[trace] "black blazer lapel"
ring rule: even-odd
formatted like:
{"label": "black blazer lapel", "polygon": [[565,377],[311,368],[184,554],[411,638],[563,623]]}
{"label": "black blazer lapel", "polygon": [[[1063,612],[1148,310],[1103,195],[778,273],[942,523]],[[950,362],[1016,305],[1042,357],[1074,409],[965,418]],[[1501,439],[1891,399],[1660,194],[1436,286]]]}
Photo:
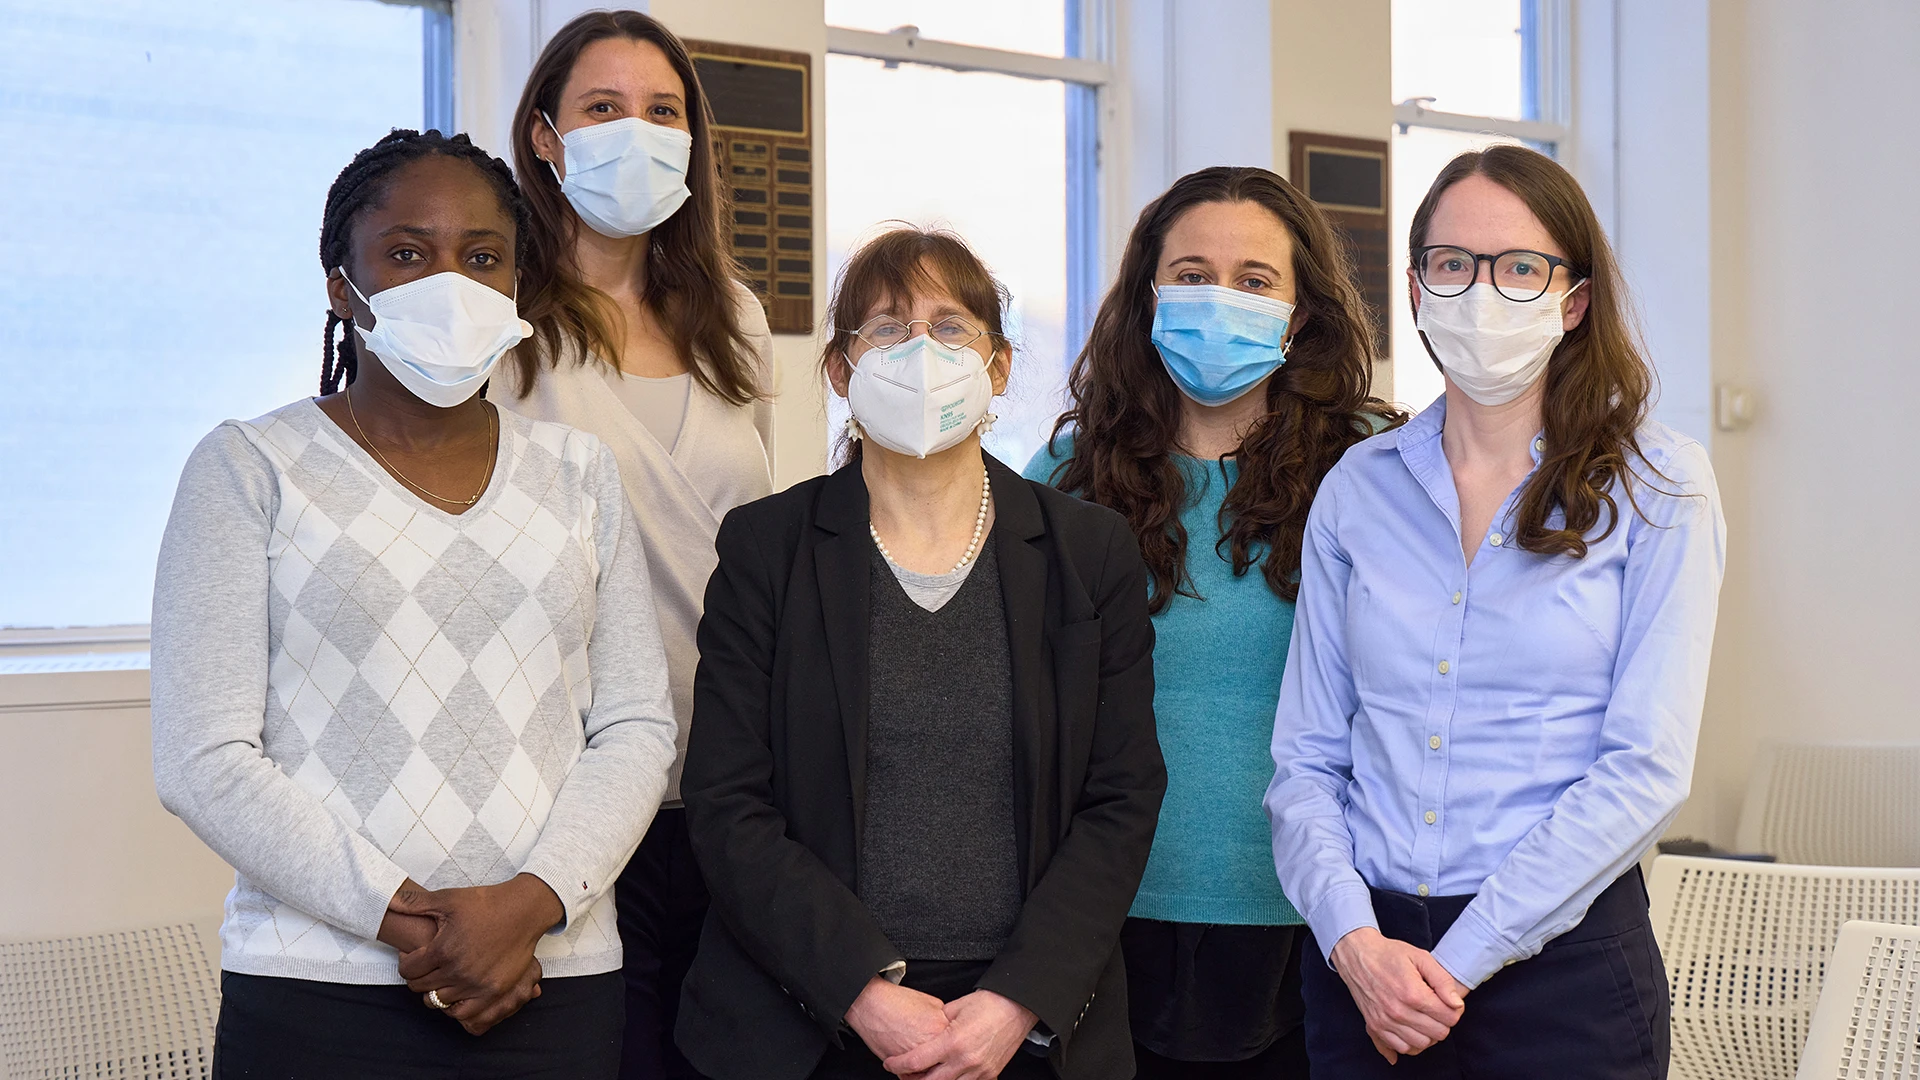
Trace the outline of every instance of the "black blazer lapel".
{"label": "black blazer lapel", "polygon": [[853,803],[854,852],[861,850],[865,806],[869,696],[869,665],[871,554],[868,494],[857,461],[833,473],[822,489],[816,509],[815,527],[829,534],[815,546],[814,557],[827,649],[842,720]]}
{"label": "black blazer lapel", "polygon": [[1012,674],[1014,771],[1016,802],[1015,823],[1025,885],[1030,890],[1037,882],[1051,853],[1053,831],[1049,814],[1058,758],[1057,734],[1052,730],[1054,681],[1047,648],[1045,627],[1049,569],[1044,547],[1045,523],[1038,500],[1026,481],[992,456],[986,457],[993,490],[995,521],[993,532],[998,551]]}

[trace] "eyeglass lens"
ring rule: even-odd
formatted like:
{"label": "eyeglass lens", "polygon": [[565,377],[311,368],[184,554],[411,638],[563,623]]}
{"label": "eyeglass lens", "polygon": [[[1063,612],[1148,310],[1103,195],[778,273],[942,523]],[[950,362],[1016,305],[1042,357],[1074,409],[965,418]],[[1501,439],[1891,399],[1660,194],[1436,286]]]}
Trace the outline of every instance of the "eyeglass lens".
{"label": "eyeglass lens", "polygon": [[[1520,302],[1536,299],[1546,291],[1552,279],[1554,267],[1544,254],[1516,249],[1494,257],[1491,278],[1496,289],[1508,299]],[[1423,252],[1418,267],[1421,280],[1428,290],[1438,296],[1454,296],[1462,293],[1473,284],[1478,274],[1479,259],[1466,249],[1453,247],[1436,247]]]}

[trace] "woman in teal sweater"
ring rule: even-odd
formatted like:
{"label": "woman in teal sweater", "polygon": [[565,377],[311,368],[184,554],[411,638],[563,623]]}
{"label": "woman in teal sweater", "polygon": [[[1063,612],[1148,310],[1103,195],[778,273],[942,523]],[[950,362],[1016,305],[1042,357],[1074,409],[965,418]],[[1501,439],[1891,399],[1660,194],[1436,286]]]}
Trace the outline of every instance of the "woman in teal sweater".
{"label": "woman in teal sweater", "polygon": [[1155,628],[1155,710],[1169,781],[1149,864],[1123,935],[1139,1078],[1304,1078],[1298,966],[1305,926],[1278,884],[1262,798],[1274,771],[1268,749],[1292,621],[1303,529],[1318,482],[1348,447],[1404,417],[1369,394],[1375,327],[1353,283],[1349,257],[1321,211],[1282,178],[1264,169],[1215,167],[1188,175],[1143,210],[1070,380],[1071,405],[1025,474],[1120,511],[1134,528],[1149,572]]}

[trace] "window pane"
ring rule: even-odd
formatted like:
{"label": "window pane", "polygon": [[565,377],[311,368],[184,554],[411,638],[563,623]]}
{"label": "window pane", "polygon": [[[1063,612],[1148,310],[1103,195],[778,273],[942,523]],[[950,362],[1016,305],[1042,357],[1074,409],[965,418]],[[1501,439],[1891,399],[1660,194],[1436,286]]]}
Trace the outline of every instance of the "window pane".
{"label": "window pane", "polygon": [[8,218],[0,237],[0,448],[0,626],[76,626],[147,622],[157,547],[182,463],[197,440],[223,419],[253,417],[316,390],[325,301],[316,245],[325,189],[350,156],[395,126],[418,127],[423,111],[423,10],[368,0],[0,0],[0,193]]}
{"label": "window pane", "polygon": [[1415,409],[1423,408],[1442,393],[1444,382],[1418,335],[1407,299],[1406,271],[1409,265],[1408,236],[1413,215],[1440,170],[1458,153],[1516,140],[1413,126],[1407,133],[1394,133],[1391,152],[1392,183],[1389,267],[1394,399]]}
{"label": "window pane", "polygon": [[1525,118],[1532,112],[1523,92],[1521,14],[1522,0],[1393,0],[1391,16],[1392,60],[1392,97],[1396,103],[1416,97],[1434,97],[1426,106],[1439,111],[1517,119]]}
{"label": "window pane", "polygon": [[922,37],[1051,56],[1065,56],[1066,0],[968,0],[962,4],[951,0],[825,0],[826,24],[883,33],[903,25],[917,25]]}
{"label": "window pane", "polygon": [[[1065,333],[1066,288],[1065,89],[1062,83],[904,65],[890,70],[878,61],[832,54],[826,61],[828,237],[830,272],[835,279],[847,253],[885,221],[896,219],[949,228],[965,237],[1013,295],[1007,329],[1016,346],[1008,394],[994,403],[999,420],[985,441],[989,451],[1016,469],[1023,467],[1060,412],[1068,360]],[[952,152],[938,136],[944,132],[982,132],[980,117],[993,117],[989,152],[978,137],[964,138]],[[847,415],[844,399],[829,394],[829,438],[837,443]]]}

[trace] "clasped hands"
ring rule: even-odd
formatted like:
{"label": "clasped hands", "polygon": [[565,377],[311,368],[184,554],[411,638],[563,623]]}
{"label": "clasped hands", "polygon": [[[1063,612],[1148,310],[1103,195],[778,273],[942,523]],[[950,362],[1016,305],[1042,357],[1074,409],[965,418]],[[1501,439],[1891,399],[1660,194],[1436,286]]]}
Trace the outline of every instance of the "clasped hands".
{"label": "clasped hands", "polygon": [[1444,1040],[1463,1014],[1467,990],[1425,949],[1384,936],[1375,928],[1363,927],[1347,933],[1336,943],[1331,956],[1335,969],[1347,985],[1364,1018],[1367,1031],[1377,1049],[1391,1065],[1402,1055],[1415,1055]]}
{"label": "clasped hands", "polygon": [[846,1021],[892,1074],[918,1080],[988,1080],[997,1077],[1037,1022],[1034,1013],[1002,995],[979,989],[950,1003],[876,976],[868,983],[846,1014]]}
{"label": "clasped hands", "polygon": [[446,1007],[444,1012],[475,1036],[482,1034],[540,995],[541,968],[533,953],[539,938],[564,918],[564,908],[554,891],[536,876],[521,874],[506,882],[490,886],[429,890],[408,879],[395,891],[377,938],[400,952],[399,973],[416,994],[434,993]]}

